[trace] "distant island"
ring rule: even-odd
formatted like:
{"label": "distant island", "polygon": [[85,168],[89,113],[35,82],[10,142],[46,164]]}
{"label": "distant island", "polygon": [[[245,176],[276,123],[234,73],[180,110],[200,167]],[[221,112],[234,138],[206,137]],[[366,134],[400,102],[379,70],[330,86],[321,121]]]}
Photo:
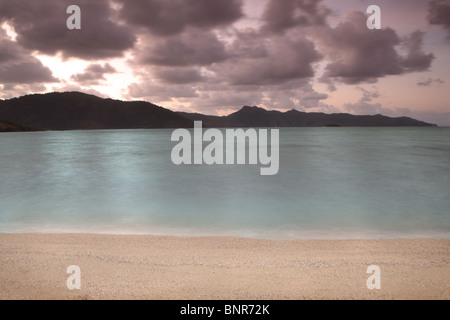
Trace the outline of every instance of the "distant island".
{"label": "distant island", "polygon": [[192,128],[194,121],[202,121],[205,128],[246,127],[373,127],[400,126],[436,126],[432,124],[406,117],[393,118],[381,115],[365,115],[309,113],[292,110],[285,112],[269,111],[262,108],[245,106],[240,110],[227,116],[220,117],[195,113],[174,112],[148,102],[140,101],[134,101],[130,102],[103,98],[78,92],[68,92],[60,93],[34,94],[0,101],[0,132],[59,130],[132,129]]}

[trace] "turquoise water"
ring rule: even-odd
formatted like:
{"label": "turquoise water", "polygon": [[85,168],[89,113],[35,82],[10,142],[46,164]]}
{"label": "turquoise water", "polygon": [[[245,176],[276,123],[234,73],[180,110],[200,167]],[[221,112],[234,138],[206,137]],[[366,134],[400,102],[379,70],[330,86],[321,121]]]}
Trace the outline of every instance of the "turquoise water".
{"label": "turquoise water", "polygon": [[260,176],[260,165],[193,165],[175,166],[171,160],[171,152],[176,143],[170,141],[172,130],[142,130],[0,133],[0,232],[85,232],[92,233],[218,236],[236,236],[275,239],[328,238],[450,237],[450,128],[294,128],[280,130],[280,169],[276,176]]}

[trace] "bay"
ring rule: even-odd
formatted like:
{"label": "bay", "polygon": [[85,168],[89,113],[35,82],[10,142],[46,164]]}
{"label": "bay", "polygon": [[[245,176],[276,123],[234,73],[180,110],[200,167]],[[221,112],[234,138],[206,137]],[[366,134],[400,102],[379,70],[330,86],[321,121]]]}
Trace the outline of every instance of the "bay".
{"label": "bay", "polygon": [[171,160],[171,152],[176,143],[170,141],[172,130],[117,130],[5,133],[0,134],[0,232],[38,232],[144,234],[189,236],[233,236],[270,239],[296,239],[430,237],[450,237],[450,128],[284,128],[280,129],[280,169],[276,176],[261,176],[259,172],[261,165],[174,165]]}

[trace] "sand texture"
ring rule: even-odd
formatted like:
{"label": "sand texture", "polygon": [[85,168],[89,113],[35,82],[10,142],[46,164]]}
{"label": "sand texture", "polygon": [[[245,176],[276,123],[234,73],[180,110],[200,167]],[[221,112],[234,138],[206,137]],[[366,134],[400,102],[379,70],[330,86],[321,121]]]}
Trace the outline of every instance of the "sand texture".
{"label": "sand texture", "polygon": [[[278,241],[232,238],[187,238],[147,236],[91,235],[79,234],[0,234],[0,299],[92,299],[207,300],[265,299],[286,300],[319,299],[450,299],[450,239],[349,240],[314,240]],[[69,290],[66,283],[69,275],[66,268],[71,265],[78,265],[81,271],[81,290]],[[371,275],[365,272],[370,265],[380,266],[381,289],[369,290],[366,281]]]}

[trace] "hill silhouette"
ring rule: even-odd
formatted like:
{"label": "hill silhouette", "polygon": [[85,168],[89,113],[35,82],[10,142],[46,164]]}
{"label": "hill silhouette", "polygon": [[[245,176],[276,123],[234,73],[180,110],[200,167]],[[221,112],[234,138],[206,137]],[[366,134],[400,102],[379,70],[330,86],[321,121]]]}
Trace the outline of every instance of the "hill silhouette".
{"label": "hill silhouette", "polygon": [[269,111],[262,108],[245,106],[240,110],[225,117],[209,116],[193,113],[183,113],[179,112],[179,114],[189,119],[196,121],[203,121],[203,127],[306,127],[322,127],[326,126],[331,127],[371,127],[402,126],[435,126],[432,124],[406,117],[393,118],[381,115],[362,115],[340,114],[309,113],[292,110],[286,112],[274,111]]}
{"label": "hill silhouette", "polygon": [[140,101],[129,102],[103,98],[78,92],[34,94],[7,100],[0,100],[0,131],[60,130],[128,129],[179,128],[188,128],[193,127],[193,121],[203,121],[203,126],[220,128],[229,127],[303,127],[331,126],[335,127],[346,126],[373,127],[378,126],[432,126],[434,125],[406,117],[392,118],[381,115],[363,116],[344,114],[309,113],[292,110],[286,112],[270,111],[257,107],[246,106],[236,112],[224,117],[206,115],[195,113],[174,112],[148,102]]}
{"label": "hill silhouette", "polygon": [[63,93],[53,93],[29,95],[0,102],[0,119],[9,121],[27,127],[35,128],[39,130],[75,130],[98,129],[132,129],[165,128],[183,128],[192,126],[192,121],[185,118],[169,110],[144,101],[128,102],[110,99],[104,99],[99,97],[78,92],[67,92]]}

